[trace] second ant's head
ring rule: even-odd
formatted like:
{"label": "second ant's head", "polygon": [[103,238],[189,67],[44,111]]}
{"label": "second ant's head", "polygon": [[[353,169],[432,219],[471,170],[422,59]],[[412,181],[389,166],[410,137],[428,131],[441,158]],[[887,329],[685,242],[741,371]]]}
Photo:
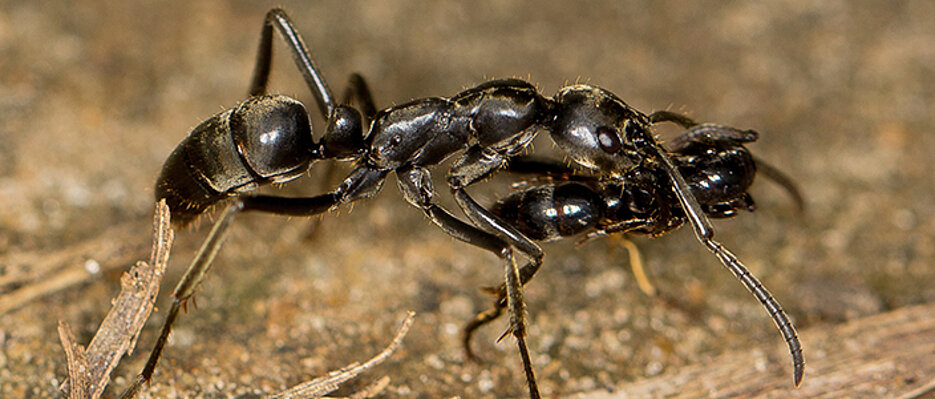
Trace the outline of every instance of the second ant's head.
{"label": "second ant's head", "polygon": [[563,151],[569,157],[582,166],[613,175],[619,175],[637,165],[645,156],[642,151],[645,146],[655,144],[649,133],[646,117],[626,104],[615,95],[604,89],[585,85],[576,85],[564,88],[555,96],[554,118],[550,127],[552,139]]}
{"label": "second ant's head", "polygon": [[754,181],[756,170],[756,164],[752,155],[740,142],[729,139],[713,139],[703,136],[677,143],[671,151],[671,155],[678,165],[679,171],[691,188],[692,193],[710,217],[729,217],[741,210],[752,211],[756,206],[747,191]]}

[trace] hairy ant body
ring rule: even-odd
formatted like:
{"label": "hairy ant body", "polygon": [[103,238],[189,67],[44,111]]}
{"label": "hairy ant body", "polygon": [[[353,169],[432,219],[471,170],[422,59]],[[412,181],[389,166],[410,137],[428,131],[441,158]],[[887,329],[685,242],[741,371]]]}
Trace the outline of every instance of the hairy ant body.
{"label": "hairy ant body", "polygon": [[[273,9],[265,17],[249,99],[201,124],[170,154],[156,183],[156,197],[166,199],[177,225],[185,225],[224,200],[228,204],[174,291],[174,300],[151,355],[136,381],[124,392],[123,398],[132,398],[151,377],[178,312],[199,286],[237,213],[250,211],[299,216],[316,215],[343,204],[375,196],[390,172],[395,172],[402,196],[450,236],[494,253],[503,261],[505,273],[504,298],[510,317],[509,331],[517,339],[531,398],[540,397],[525,339],[526,326],[522,287],[540,266],[544,255],[539,246],[518,229],[481,206],[465,191],[468,186],[502,169],[508,160],[524,151],[537,132],[545,130],[562,152],[580,166],[594,171],[600,181],[625,184],[629,171],[647,164],[661,174],[657,181],[673,189],[675,200],[701,240],[766,305],[793,352],[796,385],[801,381],[802,366],[801,351],[791,323],[779,306],[731,253],[713,239],[713,231],[703,209],[668,153],[653,137],[652,124],[660,120],[679,120],[666,112],[645,116],[605,89],[583,85],[565,87],[552,97],[542,96],[531,83],[513,79],[490,81],[449,98],[423,98],[377,112],[364,80],[353,74],[343,103],[337,104],[294,26],[282,9]],[[270,68],[274,28],[283,36],[328,125],[320,141],[314,141],[307,111],[298,101],[282,96],[265,94]],[[298,199],[248,193],[257,186],[294,179],[317,161],[328,159],[354,160],[356,167],[333,192]],[[470,222],[462,221],[435,203],[435,192],[428,169],[452,156],[456,158],[446,178],[449,189]],[[529,261],[521,268],[517,266],[514,251],[520,251]],[[362,109],[358,110],[348,105],[356,100]]]}

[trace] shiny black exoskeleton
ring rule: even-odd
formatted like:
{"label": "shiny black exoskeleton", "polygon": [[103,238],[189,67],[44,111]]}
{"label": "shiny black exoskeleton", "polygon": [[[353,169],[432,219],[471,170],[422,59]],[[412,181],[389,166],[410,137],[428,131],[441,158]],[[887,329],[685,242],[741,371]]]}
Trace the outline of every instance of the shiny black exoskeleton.
{"label": "shiny black exoskeleton", "polygon": [[[337,103],[312,60],[305,45],[283,10],[275,9],[266,14],[249,99],[232,109],[218,114],[196,128],[167,159],[156,185],[156,199],[166,198],[176,224],[184,226],[223,200],[228,204],[173,294],[175,298],[157,343],[137,381],[123,395],[131,398],[151,376],[180,307],[193,295],[221,245],[236,214],[245,210],[296,216],[318,215],[334,207],[376,195],[389,173],[395,172],[399,189],[407,202],[422,210],[431,221],[453,237],[496,254],[505,264],[504,298],[510,317],[510,331],[517,340],[532,398],[540,397],[525,340],[526,328],[522,287],[542,263],[543,253],[539,246],[520,230],[479,205],[465,190],[468,186],[502,169],[507,161],[526,150],[531,140],[541,131],[547,131],[562,153],[581,167],[592,171],[601,186],[624,186],[635,170],[652,170],[658,182],[669,187],[686,220],[691,222],[699,239],[766,305],[788,341],[795,359],[797,385],[801,378],[801,352],[791,324],[776,302],[731,254],[715,241],[705,211],[667,151],[654,139],[652,124],[663,120],[686,124],[689,119],[664,111],[645,116],[605,89],[580,84],[561,89],[554,97],[544,97],[528,82],[512,79],[491,81],[447,98],[423,98],[377,112],[363,78],[353,74],[343,102]],[[297,101],[283,96],[265,94],[270,70],[273,30],[280,31],[328,124],[319,142],[314,140],[306,109]],[[261,185],[294,179],[318,160],[353,160],[356,166],[334,191],[312,197],[296,198],[252,194],[248,191]],[[436,204],[436,192],[428,169],[454,156],[446,183],[468,221],[461,220]],[[528,258],[526,265],[517,267],[514,250]]]}
{"label": "shiny black exoskeleton", "polygon": [[[491,207],[491,212],[515,227],[528,237],[540,241],[556,240],[588,232],[599,235],[621,232],[629,232],[657,236],[676,229],[686,222],[686,217],[664,172],[650,165],[640,165],[628,171],[622,181],[603,181],[588,175],[577,175],[570,169],[551,175],[553,183],[534,187],[515,192],[500,200]],[[736,139],[713,140],[708,137],[694,137],[678,141],[670,151],[670,155],[706,215],[713,218],[724,218],[736,215],[738,211],[751,211],[756,207],[747,191],[752,184],[757,170],[753,155]],[[541,174],[563,169],[563,165],[557,165],[525,159],[513,160],[510,168],[515,171]],[[754,140],[753,132],[745,132]]]}
{"label": "shiny black exoskeleton", "polygon": [[[667,173],[656,163],[642,163],[627,171],[621,179],[611,179],[559,163],[526,157],[511,158],[507,170],[513,173],[531,175],[546,182],[511,193],[491,206],[489,211],[531,239],[539,241],[552,241],[588,233],[584,240],[615,233],[628,233],[658,236],[676,229],[689,220]],[[669,155],[705,215],[714,218],[735,217],[740,211],[752,211],[756,208],[748,191],[758,171],[787,190],[800,210],[805,206],[797,189],[786,176],[768,164],[755,158],[743,144],[757,140],[758,133],[714,124],[698,124],[683,116],[663,111],[653,114],[654,121],[674,121],[686,127],[687,131],[670,143]],[[798,378],[804,364],[794,330],[785,314],[764,287],[749,274],[735,257],[719,255],[722,260],[766,306],[789,344]],[[464,330],[463,343],[468,356],[473,357],[471,338],[475,330],[499,317],[506,304],[505,286],[490,291],[499,295],[492,309],[478,314]],[[520,270],[521,281],[525,282],[532,278],[538,269],[526,267]]]}

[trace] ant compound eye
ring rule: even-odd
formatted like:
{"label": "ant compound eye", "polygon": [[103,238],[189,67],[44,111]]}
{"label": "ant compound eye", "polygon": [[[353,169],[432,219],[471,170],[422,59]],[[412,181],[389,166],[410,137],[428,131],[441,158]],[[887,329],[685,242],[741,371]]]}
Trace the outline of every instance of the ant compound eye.
{"label": "ant compound eye", "polygon": [[605,126],[597,127],[597,139],[602,150],[607,153],[613,154],[618,152],[621,147],[621,143],[615,129]]}

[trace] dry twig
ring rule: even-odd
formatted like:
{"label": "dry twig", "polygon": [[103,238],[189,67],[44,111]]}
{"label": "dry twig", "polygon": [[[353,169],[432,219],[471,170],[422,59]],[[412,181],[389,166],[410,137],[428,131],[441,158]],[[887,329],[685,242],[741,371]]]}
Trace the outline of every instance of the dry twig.
{"label": "dry twig", "polygon": [[84,282],[96,277],[109,270],[123,267],[128,262],[132,262],[145,247],[134,240],[126,240],[139,228],[134,224],[126,224],[109,229],[95,238],[50,253],[45,251],[27,252],[15,252],[0,256],[0,265],[4,270],[4,274],[0,275],[0,315],[16,309],[36,299]]}
{"label": "dry twig", "polygon": [[[400,346],[414,319],[414,312],[409,312],[393,340],[384,350],[363,364],[353,363],[344,368],[329,373],[325,376],[303,383],[284,391],[269,396],[268,399],[306,399],[321,398],[339,388],[340,384],[354,378],[363,372],[383,362]],[[355,399],[363,399],[372,397],[382,391],[387,386],[389,379],[384,377],[362,390],[349,397]]]}
{"label": "dry twig", "polygon": [[137,338],[153,308],[166,267],[173,238],[170,222],[169,210],[164,201],[160,201],[156,206],[155,219],[153,230],[154,240],[149,262],[140,261],[121,277],[121,291],[91,342],[86,352],[79,345],[74,344],[67,323],[60,322],[60,335],[67,354],[71,388],[67,381],[61,388],[71,398],[100,398],[110,378],[110,374],[124,354],[129,354],[135,347]]}

